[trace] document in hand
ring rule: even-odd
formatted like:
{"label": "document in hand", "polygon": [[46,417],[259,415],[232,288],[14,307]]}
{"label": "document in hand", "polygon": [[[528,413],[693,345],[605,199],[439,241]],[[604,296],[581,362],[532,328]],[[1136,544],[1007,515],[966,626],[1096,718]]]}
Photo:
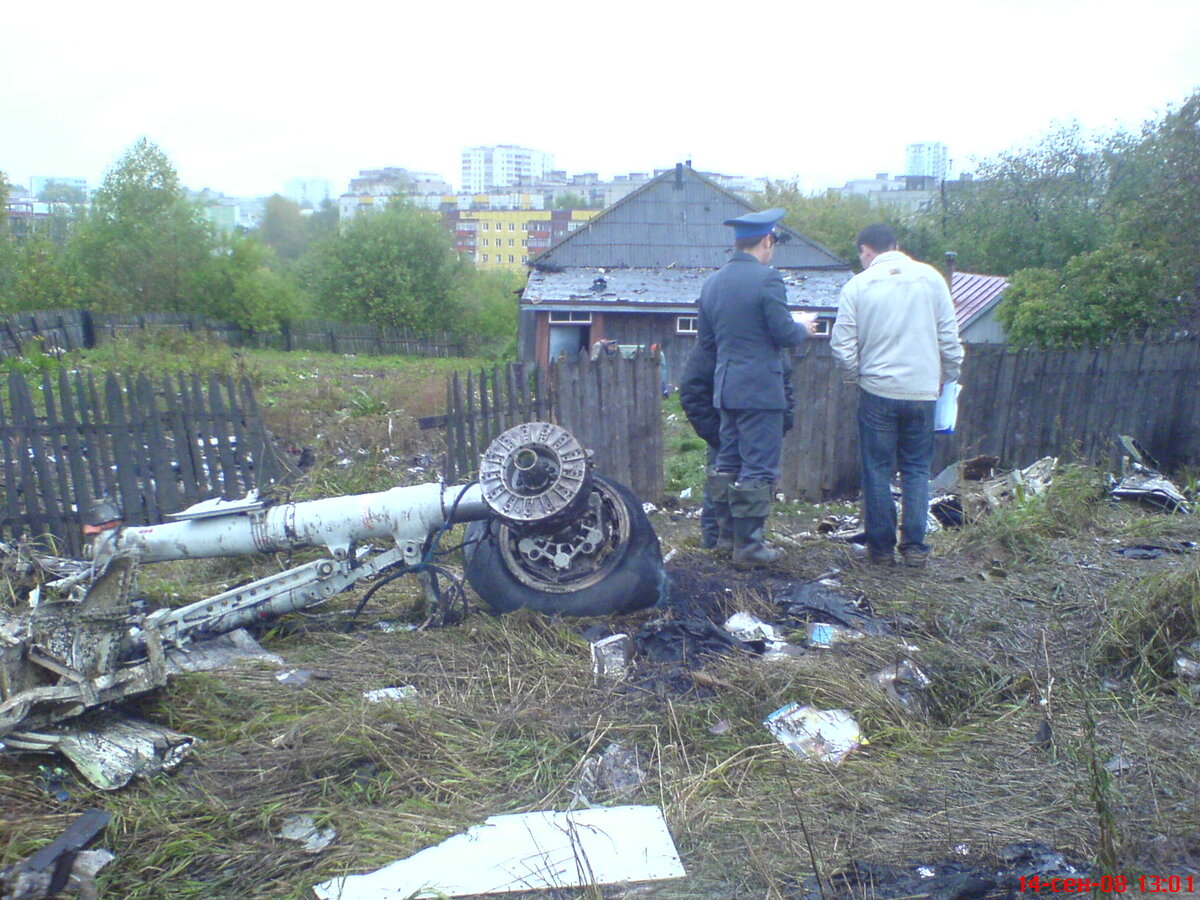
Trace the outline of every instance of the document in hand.
{"label": "document in hand", "polygon": [[943,386],[935,406],[934,415],[934,433],[953,434],[956,425],[958,397],[962,387],[956,382],[947,382]]}

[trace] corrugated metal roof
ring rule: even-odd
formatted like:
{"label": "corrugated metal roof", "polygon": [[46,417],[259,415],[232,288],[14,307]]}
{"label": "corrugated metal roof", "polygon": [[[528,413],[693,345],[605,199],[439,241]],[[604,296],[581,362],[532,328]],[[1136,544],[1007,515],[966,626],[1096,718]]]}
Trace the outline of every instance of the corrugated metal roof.
{"label": "corrugated metal roof", "polygon": [[973,321],[995,305],[999,300],[1008,283],[1005,277],[954,272],[951,281],[951,292],[955,307],[957,321],[960,332]]}
{"label": "corrugated metal roof", "polygon": [[[676,311],[685,313],[694,308],[703,282],[716,268],[629,268],[605,269],[580,267],[557,272],[535,271],[531,273],[521,301],[545,309],[588,309],[610,311],[644,311],[652,307],[657,311]],[[840,289],[851,276],[849,269],[781,270],[787,288],[789,305],[800,308],[836,311]],[[603,277],[603,285],[595,280]]]}
{"label": "corrugated metal roof", "polygon": [[[606,267],[610,269],[624,267],[648,269],[672,267],[720,268],[728,259],[733,231],[720,223],[755,209],[749,203],[686,166],[659,175],[544,251],[531,264],[536,268]],[[773,264],[777,268],[847,268],[847,263],[827,249],[782,225],[792,239],[776,247]]]}

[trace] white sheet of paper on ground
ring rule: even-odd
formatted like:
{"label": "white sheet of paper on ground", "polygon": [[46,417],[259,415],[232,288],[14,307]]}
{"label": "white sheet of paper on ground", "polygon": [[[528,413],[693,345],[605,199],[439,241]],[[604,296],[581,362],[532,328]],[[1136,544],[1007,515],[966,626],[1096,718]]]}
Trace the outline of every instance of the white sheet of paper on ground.
{"label": "white sheet of paper on ground", "polygon": [[462,896],[669,879],[686,875],[660,808],[652,806],[617,806],[562,812],[545,811],[494,816],[463,833],[371,873],[334,879],[313,887],[318,900],[399,900],[410,897]]}

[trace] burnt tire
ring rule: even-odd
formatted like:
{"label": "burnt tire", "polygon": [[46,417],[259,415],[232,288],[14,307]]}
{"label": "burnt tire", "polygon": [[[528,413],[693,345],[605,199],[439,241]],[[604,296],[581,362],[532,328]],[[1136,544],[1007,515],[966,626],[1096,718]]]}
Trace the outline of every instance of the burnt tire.
{"label": "burnt tire", "polygon": [[[545,564],[535,565],[520,550],[521,536],[497,519],[470,522],[467,526],[463,551],[465,576],[472,588],[490,608],[500,613],[526,608],[548,615],[577,616],[602,616],[629,612],[654,605],[665,592],[665,573],[658,539],[638,499],[628,488],[610,480],[593,475],[592,499],[606,537],[580,556],[581,570],[560,578]],[[563,530],[568,544],[577,526],[569,525]],[[536,541],[556,542],[563,534],[551,538],[534,535]]]}

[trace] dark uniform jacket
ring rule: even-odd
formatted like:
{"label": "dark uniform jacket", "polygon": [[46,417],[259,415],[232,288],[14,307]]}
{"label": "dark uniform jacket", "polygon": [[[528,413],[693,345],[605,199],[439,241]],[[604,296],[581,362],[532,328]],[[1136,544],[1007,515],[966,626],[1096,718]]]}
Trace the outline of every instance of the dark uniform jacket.
{"label": "dark uniform jacket", "polygon": [[747,253],[737,251],[727,264],[704,281],[699,301],[698,342],[716,357],[713,403],[718,409],[787,409],[783,373],[787,364],[782,354],[783,349],[801,343],[808,335],[805,327],[794,321],[786,304],[786,290],[780,273]]}
{"label": "dark uniform jacket", "polygon": [[[713,448],[719,448],[720,413],[713,405],[713,390],[716,361],[716,354],[697,342],[687,358],[679,389],[680,400],[684,414],[698,436]],[[794,401],[791,382],[792,368],[788,359],[784,358],[783,374],[786,405],[783,430],[785,434],[792,428]]]}

